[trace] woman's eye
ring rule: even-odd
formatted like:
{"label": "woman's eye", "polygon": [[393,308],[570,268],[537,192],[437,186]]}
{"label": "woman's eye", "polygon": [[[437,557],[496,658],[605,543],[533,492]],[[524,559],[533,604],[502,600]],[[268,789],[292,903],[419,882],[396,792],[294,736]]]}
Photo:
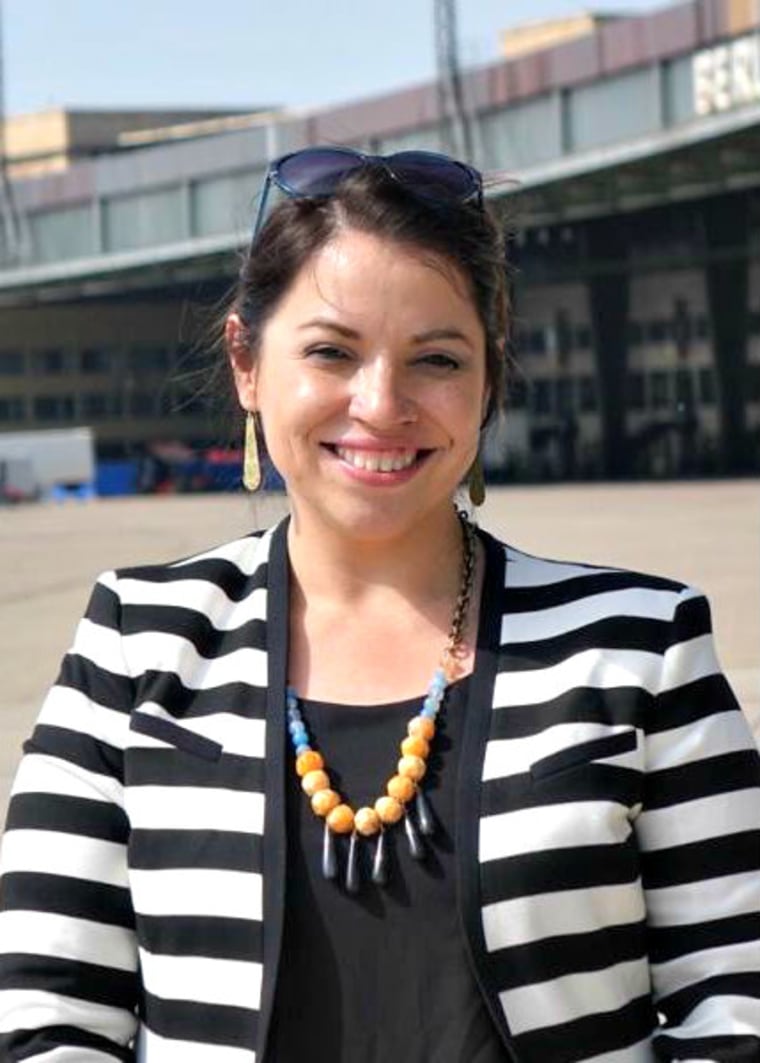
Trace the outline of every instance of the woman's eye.
{"label": "woman's eye", "polygon": [[307,352],[307,356],[314,357],[322,361],[333,362],[345,360],[350,357],[347,351],[332,345],[326,344],[311,348]]}
{"label": "woman's eye", "polygon": [[437,368],[444,369],[455,370],[460,368],[460,363],[457,358],[449,354],[442,352],[434,352],[425,355],[421,359],[422,363]]}

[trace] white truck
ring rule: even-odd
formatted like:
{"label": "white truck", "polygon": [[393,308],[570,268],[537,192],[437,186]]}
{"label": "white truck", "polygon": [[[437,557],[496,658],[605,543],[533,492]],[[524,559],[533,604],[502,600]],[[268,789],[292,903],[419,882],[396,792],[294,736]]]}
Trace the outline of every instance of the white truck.
{"label": "white truck", "polygon": [[0,433],[0,501],[15,501],[42,496],[57,488],[86,488],[93,484],[95,477],[95,457],[93,433],[89,427]]}

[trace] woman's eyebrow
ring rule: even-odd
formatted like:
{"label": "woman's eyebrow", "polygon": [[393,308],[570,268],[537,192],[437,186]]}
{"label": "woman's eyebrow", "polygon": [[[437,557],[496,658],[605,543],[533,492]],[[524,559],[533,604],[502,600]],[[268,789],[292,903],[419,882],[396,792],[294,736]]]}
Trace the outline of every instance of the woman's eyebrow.
{"label": "woman's eyebrow", "polygon": [[472,346],[472,341],[470,337],[454,326],[433,328],[417,334],[412,337],[413,342],[419,344],[439,340],[459,340],[463,341],[470,346]]}
{"label": "woman's eyebrow", "polygon": [[350,327],[329,318],[321,317],[317,317],[303,323],[299,327],[300,330],[304,330],[317,327],[324,328],[334,331],[349,339],[361,339],[360,333]]}

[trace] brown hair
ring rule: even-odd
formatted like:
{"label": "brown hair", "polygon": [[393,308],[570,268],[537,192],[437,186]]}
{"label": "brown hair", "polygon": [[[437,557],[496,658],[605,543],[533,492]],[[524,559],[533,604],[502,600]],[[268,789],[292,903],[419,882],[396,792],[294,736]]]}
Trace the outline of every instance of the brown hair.
{"label": "brown hair", "polygon": [[392,178],[383,167],[369,164],[346,178],[330,198],[288,198],[275,207],[244,257],[231,309],[239,315],[246,328],[252,355],[256,354],[264,326],[306,261],[323,247],[342,229],[352,228],[388,239],[454,265],[466,280],[486,338],[486,373],[491,395],[486,420],[502,405],[505,385],[505,345],[508,322],[507,266],[502,231],[490,209],[470,203],[438,203],[421,198]]}

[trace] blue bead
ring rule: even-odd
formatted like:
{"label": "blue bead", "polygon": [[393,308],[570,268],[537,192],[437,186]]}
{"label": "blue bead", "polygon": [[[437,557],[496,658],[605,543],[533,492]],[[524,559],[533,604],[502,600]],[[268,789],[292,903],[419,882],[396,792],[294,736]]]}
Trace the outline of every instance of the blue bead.
{"label": "blue bead", "polygon": [[437,712],[439,701],[440,699],[435,698],[431,695],[428,695],[423,702],[423,714],[427,711]]}
{"label": "blue bead", "polygon": [[289,709],[287,713],[289,722],[302,722],[302,717],[300,712],[297,708],[295,709]]}
{"label": "blue bead", "polygon": [[311,751],[311,746],[307,743],[302,743],[295,746],[295,752],[297,756],[300,756],[302,753]]}
{"label": "blue bead", "polygon": [[425,718],[434,719],[437,714],[437,709],[432,709],[425,707],[421,711],[420,715]]}

